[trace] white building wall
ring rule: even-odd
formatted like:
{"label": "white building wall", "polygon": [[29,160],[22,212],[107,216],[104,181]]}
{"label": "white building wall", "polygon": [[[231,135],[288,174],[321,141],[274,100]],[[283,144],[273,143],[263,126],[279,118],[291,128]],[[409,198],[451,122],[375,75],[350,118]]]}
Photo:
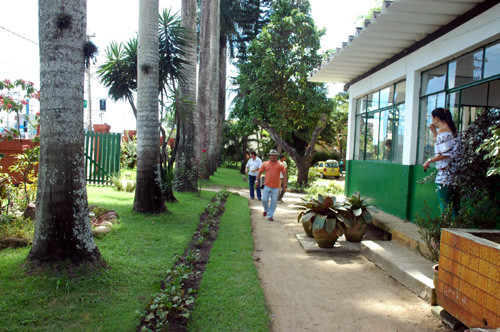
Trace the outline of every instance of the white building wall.
{"label": "white building wall", "polygon": [[420,84],[420,75],[422,71],[430,68],[500,38],[500,3],[494,7],[409,55],[362,80],[352,85],[349,90],[350,98],[350,104],[348,126],[347,159],[352,160],[354,156],[355,110],[355,100],[371,92],[406,78],[405,132],[402,164],[407,165],[415,164],[417,151],[419,98]]}

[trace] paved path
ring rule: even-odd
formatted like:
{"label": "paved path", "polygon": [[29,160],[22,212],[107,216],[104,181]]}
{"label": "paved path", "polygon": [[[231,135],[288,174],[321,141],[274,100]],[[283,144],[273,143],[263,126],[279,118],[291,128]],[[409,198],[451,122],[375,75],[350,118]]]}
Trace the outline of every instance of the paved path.
{"label": "paved path", "polygon": [[[249,200],[255,250],[254,257],[271,315],[272,319],[272,331],[385,331],[446,331],[441,322],[431,314],[431,307],[424,301],[401,285],[360,254],[305,254],[294,234],[303,232],[301,225],[296,222],[297,211],[290,208],[293,203],[300,201],[301,194],[286,193],[283,204],[279,204],[272,223],[262,216],[262,204],[257,200]],[[239,190],[240,195],[249,198],[248,190]]]}

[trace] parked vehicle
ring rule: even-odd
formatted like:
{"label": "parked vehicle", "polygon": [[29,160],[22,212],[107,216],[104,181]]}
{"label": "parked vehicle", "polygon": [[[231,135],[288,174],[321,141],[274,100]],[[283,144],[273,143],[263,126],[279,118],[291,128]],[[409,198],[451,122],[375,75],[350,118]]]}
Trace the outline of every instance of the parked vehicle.
{"label": "parked vehicle", "polygon": [[318,162],[313,166],[311,168],[312,173],[316,174],[320,176],[320,178],[331,177],[335,177],[337,180],[340,176],[340,170],[338,161],[331,159],[333,160],[322,161]]}

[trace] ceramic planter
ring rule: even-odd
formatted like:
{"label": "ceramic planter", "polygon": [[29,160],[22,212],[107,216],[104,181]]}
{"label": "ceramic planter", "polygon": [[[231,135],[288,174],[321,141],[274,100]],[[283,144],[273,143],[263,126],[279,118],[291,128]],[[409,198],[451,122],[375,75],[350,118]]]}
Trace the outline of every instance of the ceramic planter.
{"label": "ceramic planter", "polygon": [[341,236],[343,232],[343,230],[337,226],[336,226],[333,231],[332,233],[328,233],[324,228],[317,230],[313,230],[313,235],[316,240],[317,243],[320,248],[333,248],[339,236]]}
{"label": "ceramic planter", "polygon": [[362,239],[367,231],[368,225],[361,217],[357,217],[355,221],[353,223],[352,227],[346,227],[345,232],[344,234],[347,241],[354,242],[361,242]]}
{"label": "ceramic planter", "polygon": [[312,231],[312,224],[310,220],[309,220],[305,222],[302,220],[301,222],[305,232],[308,237],[314,237]]}

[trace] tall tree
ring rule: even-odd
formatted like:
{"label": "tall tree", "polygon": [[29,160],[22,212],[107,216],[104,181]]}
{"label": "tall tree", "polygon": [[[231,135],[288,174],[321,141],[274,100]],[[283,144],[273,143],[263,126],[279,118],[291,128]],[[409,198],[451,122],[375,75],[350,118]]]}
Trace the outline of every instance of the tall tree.
{"label": "tall tree", "polygon": [[139,5],[139,21],[137,70],[137,87],[138,91],[137,98],[138,102],[137,113],[137,153],[138,157],[137,166],[137,182],[133,210],[137,212],[148,213],[160,213],[167,210],[162,196],[159,151],[159,132],[160,128],[158,111],[159,71],[159,45],[158,22],[159,0],[140,0]]}
{"label": "tall tree", "polygon": [[199,117],[197,123],[198,131],[198,159],[201,160],[201,151],[204,149],[208,150],[208,173],[203,174],[207,177],[213,170],[216,149],[215,147],[217,134],[215,130],[217,126],[219,89],[219,54],[220,32],[220,0],[202,0],[200,34],[200,44],[198,94],[197,104]]}
{"label": "tall tree", "polygon": [[84,263],[96,263],[101,261],[101,255],[93,239],[88,213],[84,158],[83,110],[84,92],[84,46],[86,39],[86,0],[39,0],[40,77],[41,84],[40,155],[35,232],[32,247],[27,259],[36,264],[60,262],[68,259],[77,264]]}
{"label": "tall tree", "polygon": [[273,13],[268,24],[250,44],[248,62],[239,65],[239,74],[237,79],[240,89],[239,99],[235,105],[234,112],[237,118],[248,125],[252,121],[267,130],[276,143],[284,149],[296,163],[298,170],[298,183],[307,182],[309,169],[317,137],[324,127],[333,103],[326,95],[327,91],[323,84],[307,82],[310,71],[321,62],[321,57],[318,53],[320,46],[320,37],[324,34],[324,30],[318,30],[315,26],[310,14],[310,5],[307,0],[299,1],[276,0],[273,4]]}
{"label": "tall tree", "polygon": [[188,35],[188,41],[184,46],[184,51],[183,55],[185,62],[183,69],[183,78],[179,83],[180,100],[179,125],[177,129],[179,134],[178,148],[176,158],[176,165],[174,186],[177,191],[184,191],[193,192],[197,191],[197,185],[194,176],[194,168],[196,156],[195,152],[196,132],[195,120],[196,102],[196,71],[197,49],[196,27],[197,9],[197,0],[182,0],[181,15],[181,25],[186,31]]}

